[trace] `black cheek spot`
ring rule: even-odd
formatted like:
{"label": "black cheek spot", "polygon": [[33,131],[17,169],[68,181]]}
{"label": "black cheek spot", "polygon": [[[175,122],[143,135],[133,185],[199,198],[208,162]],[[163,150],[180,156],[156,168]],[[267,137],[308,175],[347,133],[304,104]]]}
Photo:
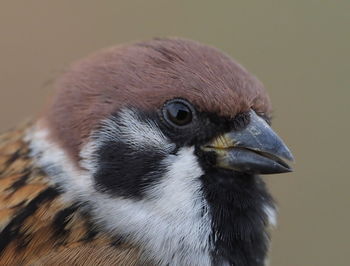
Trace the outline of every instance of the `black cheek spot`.
{"label": "black cheek spot", "polygon": [[159,180],[165,171],[165,166],[162,165],[162,161],[166,155],[158,149],[152,148],[147,149],[143,148],[139,149],[128,145],[122,142],[106,142],[98,151],[98,162],[99,168],[95,175],[96,186],[98,190],[107,192],[113,195],[131,198],[142,198],[146,189]]}

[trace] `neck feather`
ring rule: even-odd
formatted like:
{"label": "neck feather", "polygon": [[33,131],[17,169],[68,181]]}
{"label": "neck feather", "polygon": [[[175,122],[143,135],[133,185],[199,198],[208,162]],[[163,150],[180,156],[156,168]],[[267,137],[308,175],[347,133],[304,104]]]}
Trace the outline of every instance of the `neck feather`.
{"label": "neck feather", "polygon": [[208,202],[212,219],[212,241],[215,247],[212,256],[215,264],[219,265],[224,264],[244,266],[258,266],[265,265],[266,255],[268,251],[269,243],[268,224],[272,222],[271,214],[274,214],[275,207],[272,198],[268,192],[264,183],[259,176],[255,176],[216,170],[206,172],[202,179],[206,201]]}

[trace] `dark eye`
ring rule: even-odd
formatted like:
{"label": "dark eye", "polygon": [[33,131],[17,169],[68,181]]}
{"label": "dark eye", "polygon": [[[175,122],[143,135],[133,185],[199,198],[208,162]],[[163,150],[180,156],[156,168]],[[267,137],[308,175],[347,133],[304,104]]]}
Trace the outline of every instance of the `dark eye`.
{"label": "dark eye", "polygon": [[176,100],[171,102],[167,103],[164,109],[164,115],[167,120],[178,126],[183,126],[188,124],[192,121],[192,117],[193,117],[191,108],[184,102],[183,102],[179,100]]}

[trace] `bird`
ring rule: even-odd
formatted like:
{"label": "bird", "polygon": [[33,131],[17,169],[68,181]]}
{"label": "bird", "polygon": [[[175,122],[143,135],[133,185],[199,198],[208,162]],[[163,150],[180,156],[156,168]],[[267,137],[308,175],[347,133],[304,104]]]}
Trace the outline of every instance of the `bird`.
{"label": "bird", "polygon": [[292,153],[271,127],[271,102],[264,86],[258,79],[228,55],[214,47],[183,38],[157,38],[105,48],[72,64],[53,82],[54,94],[38,117],[2,134],[0,138],[0,265],[217,265],[256,266],[267,265],[271,229],[276,223],[277,207],[261,175],[291,172]]}

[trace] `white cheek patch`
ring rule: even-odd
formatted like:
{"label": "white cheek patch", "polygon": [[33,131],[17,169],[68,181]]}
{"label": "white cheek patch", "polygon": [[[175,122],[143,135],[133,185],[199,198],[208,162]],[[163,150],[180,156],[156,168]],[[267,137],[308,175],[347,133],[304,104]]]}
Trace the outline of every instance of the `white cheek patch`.
{"label": "white cheek patch", "polygon": [[[211,265],[209,236],[211,232],[211,226],[208,208],[201,192],[200,177],[202,172],[194,158],[193,149],[188,148],[180,151],[178,156],[172,155],[169,159],[172,163],[162,179],[157,185],[148,190],[148,197],[141,200],[136,200],[121,198],[111,198],[106,195],[95,195],[95,207],[93,212],[98,219],[103,220],[105,228],[109,231],[126,236],[133,242],[145,248],[149,258],[162,265],[170,264],[175,265]],[[183,166],[182,172],[174,171],[178,166]],[[195,163],[189,168],[184,168],[191,162]]]}
{"label": "white cheek patch", "polygon": [[83,159],[79,163],[81,167],[88,170],[93,175],[95,174],[98,168],[98,150],[105,144],[109,142],[122,142],[126,144],[130,147],[134,147],[135,150],[156,150],[162,154],[167,155],[176,148],[175,144],[171,143],[164,135],[154,121],[148,120],[140,120],[139,116],[132,110],[128,109],[120,110],[118,117],[112,117],[102,121],[100,129],[92,134],[88,143],[83,146],[79,156]]}
{"label": "white cheek patch", "polygon": [[118,117],[110,118],[102,121],[102,128],[92,136],[100,140],[111,141],[121,141],[125,143],[138,149],[149,149],[151,148],[163,150],[166,154],[167,153],[174,149],[176,146],[167,139],[159,128],[154,121],[146,119],[147,120],[141,120],[137,113],[132,110],[128,109],[124,109],[119,112]]}
{"label": "white cheek patch", "polygon": [[76,196],[73,196],[75,187],[79,189],[77,192],[82,191],[91,191],[93,188],[93,182],[92,177],[87,173],[77,169],[64,151],[57,145],[51,141],[48,140],[49,134],[48,130],[44,129],[38,129],[35,127],[27,133],[25,140],[29,143],[31,151],[31,155],[37,162],[48,174],[53,185],[58,185],[62,187],[64,191],[68,192],[66,195],[70,197],[66,200],[74,200]]}
{"label": "white cheek patch", "polygon": [[[100,143],[91,141],[81,150],[82,164],[86,170],[77,169],[62,149],[55,144],[47,140],[48,131],[35,129],[27,135],[33,155],[50,176],[52,183],[60,186],[64,192],[64,198],[68,201],[80,201],[87,207],[97,226],[107,233],[124,236],[127,240],[144,249],[144,257],[162,265],[211,265],[210,253],[212,248],[209,238],[211,231],[211,221],[207,204],[202,194],[200,177],[203,173],[193,152],[193,147],[180,149],[176,155],[168,155],[163,162],[167,170],[159,182],[147,190],[145,198],[140,200],[116,197],[97,191],[94,187],[93,173],[96,171],[97,161],[93,154]],[[145,141],[144,148],[156,145],[164,150],[173,148],[157,127],[147,122],[148,126],[146,130],[130,112],[124,112],[117,124],[123,122],[125,126],[121,128],[115,128],[115,121],[107,120],[103,132],[104,138],[121,141],[121,136],[128,136],[128,143],[139,146],[139,141]]]}
{"label": "white cheek patch", "polygon": [[88,170],[94,175],[98,167],[97,150],[107,142],[122,142],[135,149],[136,150],[152,150],[154,149],[164,154],[164,155],[168,154],[176,148],[175,144],[171,143],[166,137],[155,123],[154,121],[148,120],[141,120],[137,113],[130,109],[124,109],[119,112],[118,117],[113,117],[106,119],[101,122],[101,127],[97,132],[93,132],[88,143],[83,146],[79,156],[83,159],[79,163],[83,168]]}

